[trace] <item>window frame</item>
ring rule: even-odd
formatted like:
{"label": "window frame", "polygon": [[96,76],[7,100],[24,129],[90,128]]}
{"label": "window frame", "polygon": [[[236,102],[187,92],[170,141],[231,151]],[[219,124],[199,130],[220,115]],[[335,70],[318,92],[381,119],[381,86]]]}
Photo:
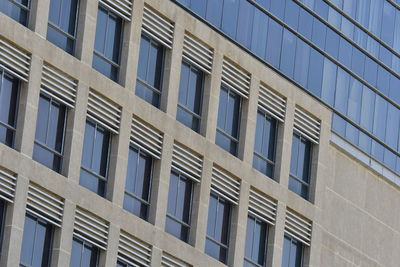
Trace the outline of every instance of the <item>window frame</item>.
{"label": "window frame", "polygon": [[19,23],[26,27],[28,27],[30,21],[31,9],[31,0],[28,0],[28,2],[27,6],[24,5],[14,0],[4,0],[11,3],[17,7],[27,12],[26,20],[26,24],[21,23],[21,22],[16,20],[9,15],[10,14],[4,13],[2,11],[2,13],[18,22]]}
{"label": "window frame", "polygon": [[[262,265],[261,265],[246,257],[246,251],[244,254],[244,262],[247,262],[255,266],[260,267],[265,267],[266,265],[267,257],[268,243],[269,229],[269,225],[265,222],[252,215],[248,214],[247,218],[253,220],[255,224],[258,222],[263,225],[265,226],[265,237],[264,244],[265,248],[263,254],[264,252],[264,261]],[[253,238],[254,240],[255,227],[253,227]],[[248,226],[246,224],[246,231]],[[247,240],[247,235],[246,238]],[[245,243],[246,245],[246,240]]]}
{"label": "window frame", "polygon": [[[101,249],[96,246],[84,240],[73,235],[72,239],[72,243],[75,242],[80,243],[82,248],[80,251],[80,259],[82,259],[82,253],[85,247],[87,247],[91,249],[91,252],[95,252],[96,254],[96,262],[94,267],[98,267],[99,265]],[[73,254],[71,248],[71,257],[69,258],[71,259]],[[70,260],[70,264],[71,264],[71,260]],[[76,267],[78,266],[74,266],[72,267]],[[82,263],[81,260],[80,263]]]}

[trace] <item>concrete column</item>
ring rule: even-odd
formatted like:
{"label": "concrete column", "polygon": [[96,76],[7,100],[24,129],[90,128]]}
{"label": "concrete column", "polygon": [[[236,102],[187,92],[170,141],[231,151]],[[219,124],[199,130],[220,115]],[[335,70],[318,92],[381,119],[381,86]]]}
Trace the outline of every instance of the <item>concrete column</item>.
{"label": "concrete column", "polygon": [[31,8],[28,27],[34,31],[43,38],[46,39],[47,33],[47,28],[49,15],[50,1],[31,1]]}
{"label": "concrete column", "polygon": [[162,256],[162,250],[160,248],[156,247],[153,246],[151,256],[151,267],[159,267],[161,266]]}
{"label": "concrete column", "polygon": [[284,229],[286,210],[286,205],[281,202],[277,202],[277,210],[276,221],[275,226],[269,228],[268,238],[267,257],[267,262],[266,266],[277,267],[281,267],[283,249],[284,233]]}
{"label": "concrete column", "polygon": [[81,61],[90,66],[92,66],[93,54],[95,37],[96,29],[96,24],[98,8],[98,0],[87,0],[85,1],[80,1],[80,11],[78,15],[78,19],[77,36],[75,52],[77,58],[81,59]]}
{"label": "concrete column", "polygon": [[112,223],[111,223],[109,228],[108,239],[107,251],[104,251],[105,256],[105,260],[102,262],[100,262],[100,267],[116,266],[118,254],[118,250],[119,238],[120,231],[119,227],[118,227]]}

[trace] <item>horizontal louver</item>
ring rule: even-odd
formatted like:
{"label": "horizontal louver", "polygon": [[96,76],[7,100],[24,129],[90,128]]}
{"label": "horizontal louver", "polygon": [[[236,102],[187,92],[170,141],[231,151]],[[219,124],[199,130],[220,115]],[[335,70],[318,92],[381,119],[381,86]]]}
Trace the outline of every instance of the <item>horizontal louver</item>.
{"label": "horizontal louver", "polygon": [[41,84],[41,90],[54,98],[69,107],[74,109],[75,104],[77,89],[77,82],[73,79],[54,68],[48,65],[43,65]]}
{"label": "horizontal louver", "polygon": [[249,94],[251,77],[250,74],[241,69],[230,62],[226,59],[224,59],[222,69],[222,84],[233,90],[238,94],[243,97],[247,99]]}
{"label": "horizontal louver", "polygon": [[286,106],[286,101],[285,99],[266,87],[262,85],[260,85],[259,95],[258,102],[258,107],[263,111],[272,116],[278,120],[284,123]]}
{"label": "horizontal louver", "polygon": [[31,59],[30,55],[17,48],[13,45],[5,41],[0,39],[0,69],[3,68],[13,75],[17,77],[26,82],[28,81],[30,65],[30,61]]}
{"label": "horizontal louver", "polygon": [[310,221],[306,219],[294,212],[288,209],[287,211],[286,209],[285,228],[285,233],[291,236],[297,240],[310,247],[311,239],[312,225]]}
{"label": "horizontal louver", "polygon": [[0,198],[5,200],[5,201],[13,203],[15,194],[16,183],[16,179],[17,179],[15,175],[9,171],[2,168],[0,168]]}
{"label": "horizontal louver", "polygon": [[321,124],[320,121],[307,114],[307,113],[300,109],[301,108],[296,107],[295,109],[294,122],[294,129],[307,138],[311,141],[317,144],[319,143],[320,128]]}
{"label": "horizontal louver", "polygon": [[110,9],[111,11],[115,13],[119,16],[128,21],[131,21],[132,7],[133,6],[132,1],[126,0],[100,0],[99,2],[103,5]]}
{"label": "horizontal louver", "polygon": [[172,48],[174,25],[166,19],[161,16],[145,5],[144,7],[142,30],[151,37],[158,41],[167,47]]}
{"label": "horizontal louver", "polygon": [[162,150],[163,139],[163,135],[157,130],[153,127],[146,123],[140,120],[134,116],[132,119],[131,130],[131,142],[135,145],[139,147],[143,150],[148,153],[155,158],[160,159]]}
{"label": "horizontal louver", "polygon": [[211,73],[213,57],[213,50],[202,43],[202,42],[187,34],[186,33],[184,37],[183,52],[183,58],[190,62],[194,64],[205,72],[209,74]]}
{"label": "horizontal louver", "polygon": [[106,99],[91,89],[89,92],[88,104],[88,108],[87,113],[88,117],[99,123],[115,134],[118,134],[119,130],[120,121],[121,115],[121,108],[115,104]]}
{"label": "horizontal louver", "polygon": [[118,248],[118,257],[125,262],[134,266],[147,267],[151,265],[151,250],[152,252],[151,246],[136,238],[122,231],[121,230]]}
{"label": "horizontal louver", "polygon": [[263,194],[258,192],[251,188],[250,190],[249,201],[249,213],[263,221],[269,224],[273,225],[275,224],[277,207],[277,202],[271,199]]}
{"label": "horizontal louver", "polygon": [[164,267],[189,267],[190,265],[174,257],[169,254],[165,253],[163,253],[162,256],[161,266]]}
{"label": "horizontal louver", "polygon": [[202,158],[194,153],[188,149],[174,142],[173,148],[172,161],[172,168],[177,171],[190,178],[198,182],[200,182],[202,171],[202,166],[203,162]]}
{"label": "horizontal louver", "polygon": [[214,166],[213,165],[212,173],[211,186],[211,190],[225,198],[235,204],[238,204],[240,191],[240,181],[218,167]]}
{"label": "horizontal louver", "polygon": [[27,208],[26,206],[27,211],[31,213],[56,226],[61,227],[62,223],[64,207],[64,200],[58,196],[43,189],[37,186],[31,184],[29,186],[27,200]]}
{"label": "horizontal louver", "polygon": [[108,238],[108,232],[109,228],[108,223],[104,220],[78,207],[75,212],[74,233],[75,236],[84,240],[101,249],[106,250]]}

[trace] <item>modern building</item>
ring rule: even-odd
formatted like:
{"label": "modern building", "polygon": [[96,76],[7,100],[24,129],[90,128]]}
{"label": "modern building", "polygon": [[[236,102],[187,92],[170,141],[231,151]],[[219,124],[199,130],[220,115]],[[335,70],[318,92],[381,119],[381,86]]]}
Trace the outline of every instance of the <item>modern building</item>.
{"label": "modern building", "polygon": [[0,0],[0,267],[65,267],[217,267],[221,266],[248,267],[399,267],[400,258],[400,0],[59,0]]}

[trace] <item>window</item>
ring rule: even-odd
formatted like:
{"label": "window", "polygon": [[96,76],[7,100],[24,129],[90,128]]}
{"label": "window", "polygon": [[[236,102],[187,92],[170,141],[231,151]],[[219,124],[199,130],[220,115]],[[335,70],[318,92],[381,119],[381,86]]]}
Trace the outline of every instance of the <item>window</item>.
{"label": "window", "polygon": [[86,123],[82,158],[82,162],[80,180],[80,185],[85,187],[101,196],[105,196],[108,172],[110,144],[111,136],[110,132],[98,124],[87,119]]}
{"label": "window", "polygon": [[119,67],[120,63],[120,52],[121,48],[123,20],[118,16],[109,10],[101,6],[99,6],[97,18],[96,32],[94,49],[93,68],[100,72],[114,81],[118,80]]}
{"label": "window", "polygon": [[1,251],[3,240],[5,224],[6,206],[6,202],[4,200],[0,200],[0,253]]}
{"label": "window", "polygon": [[96,247],[84,241],[74,238],[73,240],[72,247],[70,265],[70,267],[94,267],[98,266],[99,249]]}
{"label": "window", "polygon": [[160,98],[162,87],[162,79],[164,55],[164,48],[162,45],[155,41],[142,34],[141,39],[139,60],[138,69],[136,88],[136,95],[140,97],[149,103],[158,108],[160,105]]}
{"label": "window", "polygon": [[217,195],[211,194],[210,199],[208,214],[207,232],[205,248],[205,253],[218,260],[226,264],[227,260],[228,251],[229,233],[230,218],[231,208],[229,202]]}
{"label": "window", "polygon": [[265,266],[266,244],[267,236],[267,232],[268,228],[266,223],[252,216],[248,216],[247,225],[246,239],[245,252],[244,267],[258,267]]}
{"label": "window", "polygon": [[198,133],[200,127],[201,113],[202,98],[203,82],[203,72],[197,68],[184,62],[183,61],[181,69],[181,73],[179,94],[177,116],[177,120]]}
{"label": "window", "polygon": [[14,147],[17,118],[17,112],[19,93],[19,81],[12,76],[0,70],[0,134],[0,142],[12,147]]}
{"label": "window", "polygon": [[258,111],[257,116],[254,151],[253,167],[269,177],[273,177],[274,173],[275,155],[276,137],[277,131],[277,121],[273,117],[262,112]]}
{"label": "window", "polygon": [[37,120],[35,140],[34,144],[33,159],[52,169],[57,172],[61,172],[61,167],[63,155],[63,149],[65,129],[67,111],[65,106],[56,101],[51,97],[41,94],[39,100],[39,104]]}
{"label": "window", "polygon": [[290,237],[285,235],[284,239],[283,256],[282,263],[282,267],[301,267],[303,266],[302,261],[303,252],[303,248],[302,244],[298,241]]}
{"label": "window", "polygon": [[52,225],[43,220],[29,214],[26,214],[23,234],[23,238],[21,251],[20,264],[21,267],[46,267],[50,266],[51,246],[51,242],[53,229]]}
{"label": "window", "polygon": [[167,213],[166,226],[166,232],[171,234],[185,242],[188,242],[190,229],[190,224],[191,208],[192,198],[193,184],[191,180],[179,174],[172,172],[170,177],[170,181],[168,199]]}
{"label": "window", "polygon": [[30,5],[30,0],[3,0],[1,1],[0,2],[0,11],[25,26],[29,25],[28,24],[28,20]]}
{"label": "window", "polygon": [[299,195],[305,199],[308,199],[309,195],[310,176],[311,162],[311,141],[294,132],[292,140],[291,164],[290,168],[289,189]]}
{"label": "window", "polygon": [[49,19],[47,35],[47,39],[54,44],[65,51],[70,54],[74,54],[74,50],[76,35],[76,30],[79,0],[50,0],[50,6]]}
{"label": "window", "polygon": [[144,153],[140,149],[131,146],[129,150],[128,165],[125,188],[125,193],[123,207],[127,210],[139,217],[147,221],[148,216],[148,212],[150,203],[150,195],[152,171],[152,157],[151,157]]}

